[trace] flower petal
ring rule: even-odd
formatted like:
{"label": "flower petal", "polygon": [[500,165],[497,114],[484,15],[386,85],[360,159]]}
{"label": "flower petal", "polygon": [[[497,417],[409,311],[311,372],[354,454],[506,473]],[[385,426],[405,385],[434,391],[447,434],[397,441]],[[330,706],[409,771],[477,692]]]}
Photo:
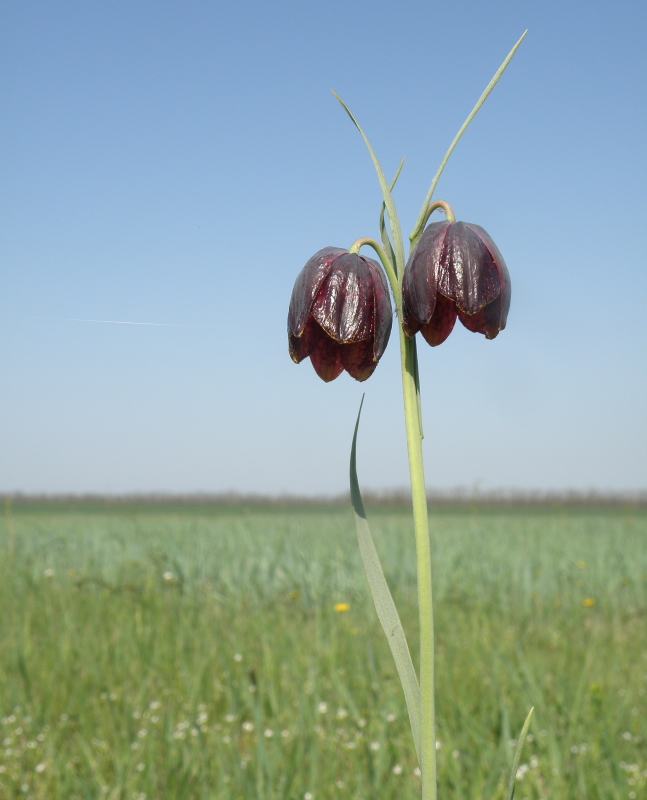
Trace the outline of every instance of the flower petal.
{"label": "flower petal", "polygon": [[432,346],[437,346],[443,343],[447,338],[453,329],[456,321],[457,311],[454,302],[441,294],[438,294],[433,315],[428,323],[420,325],[419,329],[427,342]]}
{"label": "flower petal", "polygon": [[364,258],[369,268],[372,280],[374,313],[373,358],[376,364],[385,351],[391,333],[393,318],[393,310],[386,278],[382,269],[378,263],[372,259]]}
{"label": "flower petal", "polygon": [[455,301],[457,308],[468,314],[472,315],[491,302],[500,294],[501,286],[498,270],[492,255],[476,229],[480,226],[469,226],[461,222],[450,224],[445,238],[443,250],[438,267],[437,276],[438,292]]}
{"label": "flower petal", "polygon": [[340,354],[340,348],[339,344],[329,337],[321,328],[317,323],[314,323],[310,332],[310,344],[312,348],[310,354],[310,358],[313,366],[318,376],[326,382],[330,382],[339,376],[344,368]]}
{"label": "flower petal", "polygon": [[373,340],[369,339],[361,342],[340,345],[339,349],[343,367],[352,377],[361,382],[367,379],[374,371],[377,365],[377,359],[374,358],[373,347]]}
{"label": "flower petal", "polygon": [[458,317],[463,325],[469,330],[473,332],[483,333],[487,339],[494,339],[505,326],[505,320],[502,313],[503,309],[503,298],[500,296],[489,304],[472,315],[465,314],[462,310],[458,309]]}
{"label": "flower petal", "polygon": [[322,249],[309,259],[297,277],[294,286],[291,297],[288,315],[288,335],[301,336],[305,328],[312,305],[325,279],[329,273],[331,265],[335,258],[348,251],[341,248],[333,247],[327,247]]}
{"label": "flower petal", "polygon": [[447,221],[429,224],[409,257],[405,270],[403,282],[403,294],[404,316],[412,336],[419,327],[418,323],[423,324],[429,322],[434,312],[437,294],[437,269],[443,252],[445,237],[450,225]]}
{"label": "flower petal", "polygon": [[330,337],[340,344],[362,341],[374,337],[374,310],[372,276],[368,266],[363,258],[356,254],[345,253],[334,259],[328,275],[322,283],[312,307],[312,315]]}

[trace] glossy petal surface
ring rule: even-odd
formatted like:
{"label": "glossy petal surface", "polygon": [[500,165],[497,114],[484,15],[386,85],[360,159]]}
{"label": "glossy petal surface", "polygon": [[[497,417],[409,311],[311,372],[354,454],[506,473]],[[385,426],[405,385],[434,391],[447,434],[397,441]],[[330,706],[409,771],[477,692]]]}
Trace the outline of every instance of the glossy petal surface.
{"label": "glossy petal surface", "polygon": [[288,335],[301,336],[305,327],[313,303],[319,291],[322,284],[329,274],[332,262],[340,255],[346,253],[345,249],[334,247],[327,247],[322,249],[309,259],[297,277],[292,293],[288,315]]}
{"label": "glossy petal surface", "polygon": [[499,275],[490,252],[475,231],[461,222],[450,224],[445,238],[442,256],[437,273],[438,291],[455,302],[458,309],[468,314],[474,314],[497,297],[500,291]]}
{"label": "glossy petal surface", "polygon": [[[425,230],[416,246],[411,254],[406,267],[403,282],[403,298],[405,309],[405,319],[409,318],[409,325],[417,331],[420,324],[429,322],[434,312],[437,294],[437,266],[441,261],[445,236],[451,223],[445,222],[437,222],[429,225]],[[419,324],[416,328],[414,320]]]}
{"label": "glossy petal surface", "polygon": [[374,359],[373,352],[373,341],[369,339],[364,341],[340,346],[340,354],[343,367],[352,377],[359,381],[364,381],[373,373],[377,365],[377,360]]}
{"label": "glossy petal surface", "polygon": [[407,264],[403,281],[404,331],[410,337],[420,330],[428,343],[435,346],[443,342],[452,330],[457,315],[465,327],[472,331],[482,333],[491,340],[505,327],[510,301],[510,280],[508,271],[500,252],[486,231],[478,225],[459,222],[450,222],[431,223],[423,233]]}
{"label": "glossy petal surface", "polygon": [[318,375],[325,381],[333,380],[345,369],[358,381],[366,380],[372,373],[385,349],[390,335],[393,313],[386,279],[378,262],[338,248],[324,248],[309,260],[295,282],[288,315],[289,356],[297,363],[309,356]]}
{"label": "glossy petal surface", "polygon": [[427,342],[432,346],[437,346],[443,343],[453,330],[457,316],[457,312],[454,302],[439,294],[437,298],[435,311],[430,321],[420,326],[420,331]]}

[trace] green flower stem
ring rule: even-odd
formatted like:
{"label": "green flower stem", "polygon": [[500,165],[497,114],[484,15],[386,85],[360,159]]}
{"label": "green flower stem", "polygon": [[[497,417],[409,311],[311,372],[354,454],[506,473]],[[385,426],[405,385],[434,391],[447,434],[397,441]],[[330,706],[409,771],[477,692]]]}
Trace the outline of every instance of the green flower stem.
{"label": "green flower stem", "polygon": [[[420,662],[421,748],[422,800],[436,800],[437,794],[434,653],[434,632],[432,590],[431,561],[425,479],[422,450],[422,422],[420,408],[417,355],[415,339],[407,339],[402,326],[403,315],[401,284],[385,251],[376,241],[368,237],[356,239],[348,251],[356,254],[363,245],[371,246],[379,256],[389,279],[394,295],[398,320],[406,433],[410,474],[416,546],[417,574],[420,639]],[[443,201],[438,201],[434,206],[447,208],[452,215],[451,208]]]}
{"label": "green flower stem", "polygon": [[[407,338],[400,323],[399,329],[405,420],[411,484],[416,547],[420,642],[421,741],[422,800],[436,800],[437,792],[434,657],[434,634],[431,563],[427,505],[422,450],[422,435],[417,376],[417,357],[414,340]],[[401,321],[401,306],[397,313]]]}
{"label": "green flower stem", "polygon": [[356,240],[349,248],[348,253],[358,254],[361,247],[365,245],[372,247],[377,254],[385,270],[395,298],[397,307],[400,302],[401,290],[393,265],[382,246],[376,241],[369,237],[364,237]]}
{"label": "green flower stem", "polygon": [[423,230],[426,225],[429,218],[433,212],[438,209],[442,209],[445,213],[446,221],[452,223],[456,221],[452,207],[446,201],[436,200],[429,205],[426,212],[422,226]]}

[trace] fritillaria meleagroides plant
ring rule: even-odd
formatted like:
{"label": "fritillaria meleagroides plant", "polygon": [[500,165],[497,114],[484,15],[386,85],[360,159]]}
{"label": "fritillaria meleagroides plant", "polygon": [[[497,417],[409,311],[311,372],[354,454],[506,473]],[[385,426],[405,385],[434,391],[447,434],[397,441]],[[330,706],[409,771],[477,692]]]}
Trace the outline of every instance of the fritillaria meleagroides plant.
{"label": "fritillaria meleagroides plant", "polygon": [[[404,162],[389,185],[367,137],[344,102],[335,94],[365,140],[384,196],[379,221],[381,243],[371,238],[358,238],[349,248],[325,247],[310,258],[296,279],[288,313],[289,356],[297,363],[309,357],[318,377],[329,383],[345,370],[359,382],[371,377],[389,341],[395,304],[401,359],[404,406],[416,545],[420,646],[419,680],[414,668],[401,622],[382,570],[367,522],[356,473],[356,448],[359,414],[352,442],[350,468],[351,495],[360,550],[379,619],[386,634],[404,692],[422,779],[422,800],[437,800],[434,676],[434,636],[429,531],[422,453],[422,427],[416,339],[418,331],[431,347],[444,343],[458,319],[467,329],[493,339],[505,328],[510,301],[510,279],[503,257],[488,233],[477,224],[457,222],[450,204],[432,200],[436,185],[453,149],[509,63],[525,35],[525,32],[505,59],[454,138],[432,182],[410,236],[410,255],[406,262],[400,225],[391,193]],[[507,800],[512,800],[521,750],[530,722],[532,708],[517,741],[507,791]],[[380,262],[359,254],[365,244],[375,250]],[[440,208],[446,219],[427,225],[431,213]]]}

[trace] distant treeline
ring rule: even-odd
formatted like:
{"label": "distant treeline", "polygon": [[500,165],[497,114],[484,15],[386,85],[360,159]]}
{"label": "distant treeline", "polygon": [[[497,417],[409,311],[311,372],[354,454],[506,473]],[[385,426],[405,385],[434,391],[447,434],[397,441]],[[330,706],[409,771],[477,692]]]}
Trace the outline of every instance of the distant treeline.
{"label": "distant treeline", "polygon": [[[102,506],[257,506],[335,506],[350,504],[349,495],[319,496],[245,494],[234,492],[218,493],[189,493],[185,494],[163,493],[105,494],[33,494],[19,493],[5,494],[6,500],[17,506],[59,506],[79,505]],[[502,489],[477,491],[472,489],[457,488],[452,490],[429,490],[427,496],[430,507],[469,507],[475,505],[497,507],[618,507],[647,508],[647,490],[630,492],[604,492],[593,490],[584,491],[578,490],[555,491]],[[369,505],[402,506],[410,505],[412,499],[405,489],[379,492],[367,490],[363,494],[364,499]]]}

